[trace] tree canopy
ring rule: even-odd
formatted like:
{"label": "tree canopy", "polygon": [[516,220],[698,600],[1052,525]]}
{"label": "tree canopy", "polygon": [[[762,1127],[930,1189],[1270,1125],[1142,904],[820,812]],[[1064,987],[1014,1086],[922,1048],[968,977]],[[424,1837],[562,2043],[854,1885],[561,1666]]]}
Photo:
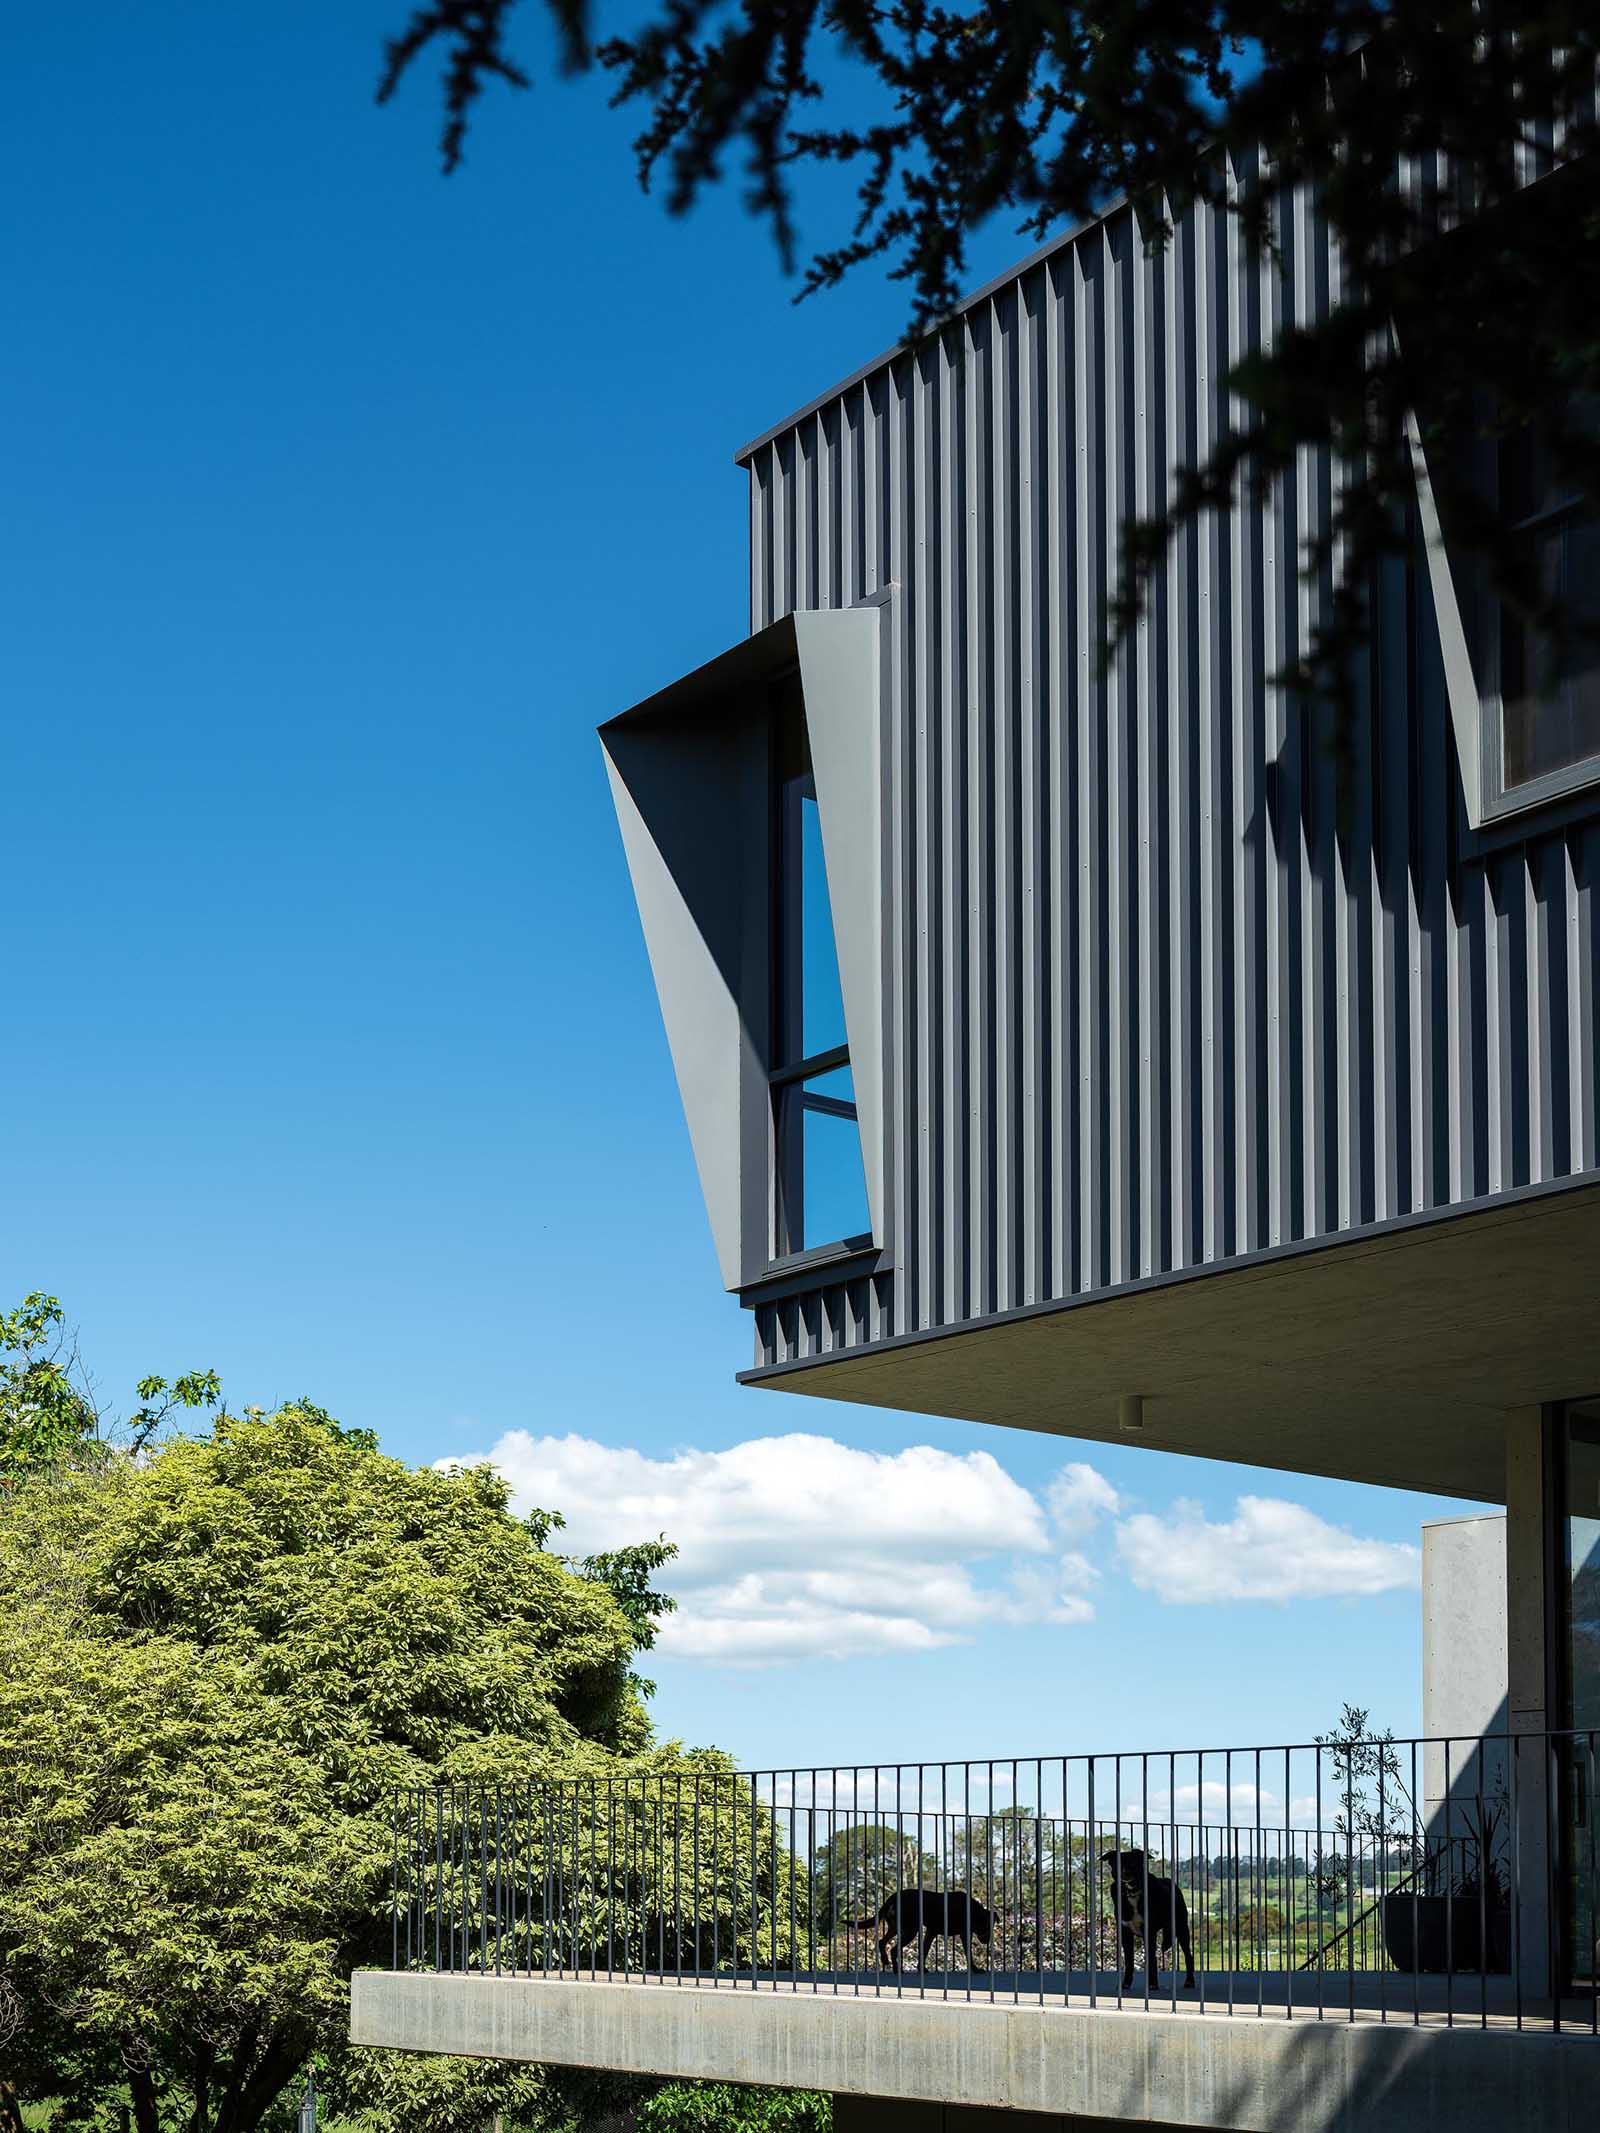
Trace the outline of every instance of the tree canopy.
{"label": "tree canopy", "polygon": [[[1591,0],[983,0],[650,0],[610,36],[599,0],[545,0],[565,69],[608,69],[618,102],[639,107],[638,172],[683,213],[735,163],[787,266],[798,260],[806,172],[843,169],[856,183],[856,219],[810,254],[801,293],[827,289],[864,262],[881,261],[910,287],[910,337],[938,330],[956,306],[973,233],[1000,213],[1038,239],[1130,196],[1154,245],[1197,198],[1235,215],[1248,247],[1287,277],[1287,201],[1306,188],[1337,243],[1341,275],[1320,316],[1296,319],[1292,301],[1265,352],[1233,370],[1231,422],[1204,463],[1180,470],[1148,519],[1124,527],[1123,574],[1109,620],[1125,630],[1175,529],[1289,473],[1304,450],[1326,454],[1337,471],[1330,514],[1302,561],[1320,596],[1309,638],[1281,680],[1349,706],[1350,659],[1366,634],[1367,592],[1379,561],[1407,549],[1415,480],[1408,423],[1418,422],[1457,546],[1564,657],[1574,633],[1590,636],[1600,617],[1540,574],[1537,544],[1521,539],[1462,441],[1493,445],[1537,431],[1591,514],[1600,506],[1600,451],[1591,398],[1600,388],[1600,193],[1594,161],[1600,17]],[[418,0],[388,42],[378,94],[388,99],[426,54],[442,59],[444,165],[460,163],[485,90],[530,82],[514,43],[520,0]]]}
{"label": "tree canopy", "polygon": [[270,1413],[220,1414],[207,1435],[173,1439],[152,1454],[53,1465],[0,1507],[0,1964],[22,2016],[0,2092],[0,2122],[16,2126],[22,2097],[56,2097],[56,2127],[100,2125],[114,2095],[130,2097],[139,2133],[183,2124],[194,2133],[251,2133],[314,2055],[356,2119],[374,2131],[420,2122],[480,2126],[496,2108],[525,2113],[545,2076],[534,2070],[394,2069],[345,2049],[350,1969],[390,1958],[391,1801],[397,1789],[488,1772],[513,1781],[547,1771],[661,1766],[631,1667],[640,1629],[602,1577],[584,1577],[546,1551],[491,1468],[414,1472],[306,1401]]}
{"label": "tree canopy", "polygon": [[99,1457],[111,1446],[138,1451],[177,1409],[214,1407],[221,1398],[220,1383],[214,1371],[184,1373],[172,1383],[159,1376],[146,1376],[135,1389],[141,1405],[126,1419],[103,1416],[80,1364],[76,1342],[67,1332],[59,1299],[33,1291],[11,1312],[0,1313],[0,1500],[30,1476]]}

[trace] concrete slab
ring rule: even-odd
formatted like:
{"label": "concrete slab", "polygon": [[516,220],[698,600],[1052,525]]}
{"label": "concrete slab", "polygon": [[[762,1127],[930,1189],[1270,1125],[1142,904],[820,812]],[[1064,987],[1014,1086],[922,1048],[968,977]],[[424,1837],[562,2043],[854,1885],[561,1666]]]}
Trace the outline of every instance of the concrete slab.
{"label": "concrete slab", "polygon": [[403,2050],[581,2066],[683,2079],[711,2079],[990,2110],[1251,2133],[1501,2133],[1510,2128],[1592,2133],[1600,2074],[1600,2041],[1588,2035],[1534,2034],[1499,2023],[1488,2028],[1212,2014],[1077,2009],[1071,2007],[590,1981],[368,1972],[353,1979],[351,2041]]}
{"label": "concrete slab", "polygon": [[[1503,1503],[1506,1410],[1587,1395],[1600,1385],[1600,1314],[1594,1307],[1592,1270],[1600,1260],[1600,1188],[1587,1178],[1502,1196],[1464,1211],[1431,1213],[980,1320],[742,1374],[743,1380],[782,1390],[1096,1441],[1117,1442],[1311,1474]],[[1121,1398],[1132,1392],[1143,1397],[1143,1434],[1135,1440],[1120,1433]]]}

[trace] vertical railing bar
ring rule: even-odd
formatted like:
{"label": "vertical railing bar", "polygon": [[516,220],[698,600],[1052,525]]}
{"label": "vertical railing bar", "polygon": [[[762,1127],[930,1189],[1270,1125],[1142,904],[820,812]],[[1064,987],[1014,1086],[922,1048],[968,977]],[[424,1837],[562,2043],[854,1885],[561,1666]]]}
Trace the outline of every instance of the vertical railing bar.
{"label": "vertical railing bar", "polygon": [[1044,2006],[1046,1994],[1045,1963],[1044,1880],[1044,1841],[1047,1824],[1045,1798],[1043,1787],[1043,1758],[1038,1758],[1035,1770],[1035,1796],[1036,1816],[1034,1850],[1035,1860],[1035,1950],[1038,1985],[1037,1997],[1040,2005]]}
{"label": "vertical railing bar", "polygon": [[495,1790],[494,1925],[494,1973],[497,1978],[501,1975],[501,1942],[503,1926],[504,1899],[503,1895],[504,1841],[502,1784],[497,1780]]}
{"label": "vertical railing bar", "polygon": [[1087,1754],[1084,1760],[1084,1778],[1088,1787],[1088,1828],[1084,1845],[1084,1870],[1088,1876],[1088,2001],[1093,2008],[1101,2004],[1101,1876],[1099,1872],[1099,1840],[1094,1835],[1094,1758]]}
{"label": "vertical railing bar", "polygon": [[[986,1764],[985,1810],[983,1820],[985,1839],[985,1855],[984,1870],[987,1898],[991,1911],[992,1931],[998,1907],[993,1904],[994,1889],[993,1856],[995,1788],[994,1781],[994,1762],[991,1757]],[[988,1968],[989,1999],[992,2005],[996,1997],[993,1945],[992,1940]]]}
{"label": "vertical railing bar", "polygon": [[1142,1820],[1140,1836],[1142,1892],[1141,1913],[1144,1929],[1144,1959],[1143,2011],[1148,2013],[1150,2008],[1152,1976],[1155,1964],[1155,1929],[1150,1900],[1150,1805],[1148,1797],[1148,1752],[1141,1754],[1140,1811]]}
{"label": "vertical railing bar", "polygon": [[1261,1787],[1261,1749],[1254,1750],[1253,1805],[1252,1906],[1255,1930],[1255,1960],[1257,1980],[1257,2016],[1264,2015],[1266,1945],[1264,1866],[1262,1852]]}
{"label": "vertical railing bar", "polygon": [[479,1973],[487,1973],[488,1959],[487,1927],[489,1908],[489,1872],[486,1803],[486,1785],[480,1782],[478,1789],[479,1899]]}
{"label": "vertical railing bar", "polygon": [[[950,1878],[947,1869],[946,1851],[949,1841],[948,1791],[949,1763],[940,1763],[940,1805],[939,1832],[936,1847],[936,1874],[948,1902]],[[944,1961],[942,1997],[947,2003],[950,1995],[950,1954],[947,1942]]]}
{"label": "vertical railing bar", "polygon": [[[585,1928],[589,1949],[591,1981],[598,1977],[599,1932],[598,1887],[599,1876],[598,1825],[598,1777],[591,1774],[588,1780],[588,1812],[589,1868],[584,1901]],[[575,1800],[579,1792],[579,1783],[574,1783]],[[581,1853],[578,1864],[581,1877]]]}
{"label": "vertical railing bar", "polygon": [[730,1822],[732,1947],[731,1956],[733,1989],[737,1990],[739,1983],[739,1900],[740,1892],[738,1859],[739,1795],[737,1779],[730,1775]]}
{"label": "vertical railing bar", "polygon": [[751,1783],[750,1865],[751,1953],[752,1990],[759,1988],[759,1948],[756,1906],[757,1895],[758,1795],[759,1778],[752,1774]]}
{"label": "vertical railing bar", "polygon": [[[913,1810],[915,1833],[913,1849],[915,1874],[918,1893],[918,1929],[919,1933],[918,1982],[919,1997],[926,1998],[927,1982],[921,1951],[925,1937],[926,1917],[926,1889],[924,1868],[925,1800],[925,1765],[919,1762],[916,1766],[916,1802]],[[949,1959],[949,1944],[947,1938],[943,1943],[943,1959],[947,1968]]]}
{"label": "vertical railing bar", "polygon": [[840,1887],[844,1889],[847,1909],[849,1892],[848,1847],[848,1824],[845,1831],[845,1851],[843,1880],[841,1885],[839,1853],[839,1770],[830,1771],[830,1797],[827,1814],[827,1838],[831,1903],[829,1921],[829,1963],[834,1981],[833,1989],[836,1997],[841,1989],[841,1961],[839,1927],[844,1924],[843,1955],[845,1986],[849,1983],[851,1938],[852,1928],[841,1914]]}
{"label": "vertical railing bar", "polygon": [[541,1956],[543,1974],[548,1975],[550,1967],[551,1940],[554,1903],[551,1787],[547,1784],[541,1788],[540,1798],[541,1828]]}
{"label": "vertical railing bar", "polygon": [[[1384,1882],[1387,1840],[1386,1800],[1385,1785],[1388,1750],[1380,1744],[1377,1753],[1378,1813],[1377,1853],[1374,1866],[1373,1885],[1376,1899],[1381,1900]],[[1389,1994],[1386,1980],[1380,1971],[1378,1989],[1380,2026],[1386,2026]]]}
{"label": "vertical railing bar", "polygon": [[1487,1777],[1484,1760],[1486,1743],[1480,1739],[1475,1745],[1477,1776],[1478,1822],[1480,1831],[1479,1890],[1479,1966],[1480,2028],[1487,2028],[1487,1982],[1490,1962],[1488,1888],[1493,1870],[1490,1823],[1487,1818]]}
{"label": "vertical railing bar", "polygon": [[1600,1917],[1597,1913],[1596,1863],[1595,1734],[1591,1729],[1586,1736],[1586,1788],[1584,1805],[1588,1838],[1589,1867],[1588,1912],[1590,1931],[1589,1954],[1590,2013],[1591,2034],[1600,2033],[1600,1973],[1600,1961]]}
{"label": "vertical railing bar", "polygon": [[1355,2019],[1355,1922],[1357,1914],[1353,1824],[1353,1763],[1355,1750],[1353,1746],[1345,1749],[1346,1783],[1345,1825],[1347,1938],[1349,1944],[1347,1970],[1348,2003],[1347,2018],[1352,2024]]}
{"label": "vertical railing bar", "polygon": [[1212,1871],[1210,1847],[1206,1834],[1204,1774],[1205,1754],[1204,1749],[1196,1751],[1196,1791],[1203,1892],[1201,1911],[1201,1959],[1198,1968],[1198,2006],[1202,2015],[1206,2009],[1206,1983],[1211,1947]]}
{"label": "vertical railing bar", "polygon": [[797,1848],[796,1825],[798,1778],[798,1770],[792,1769],[789,1774],[789,1806],[788,1881],[790,1922],[789,1939],[789,1961],[791,1988],[793,1992],[798,1992],[798,1975]]}
{"label": "vertical railing bar", "polygon": [[1019,1761],[1012,1758],[1011,1822],[1015,1832],[1012,1847],[1014,1856],[1013,1889],[1013,1948],[1012,1971],[1014,2005],[1020,1998],[1020,1984],[1022,1953],[1021,1853],[1022,1827],[1020,1796]]}
{"label": "vertical railing bar", "polygon": [[1058,1883],[1061,1873],[1065,1872],[1064,1907],[1064,1932],[1062,1974],[1062,1998],[1064,2006],[1070,2003],[1072,1979],[1071,1948],[1071,1927],[1073,1900],[1073,1868],[1067,1756],[1060,1757],[1061,1772],[1062,1840],[1060,1856],[1065,1864],[1057,1868]]}
{"label": "vertical railing bar", "polygon": [[808,1964],[813,1994],[816,1990],[818,1966],[816,1945],[817,1925],[818,1852],[817,1847],[817,1770],[813,1768],[808,1775],[808,1815],[807,1936]]}
{"label": "vertical railing bar", "polygon": [[768,1804],[770,1903],[772,1926],[771,1960],[773,1990],[777,1989],[778,1975],[777,1927],[779,1915],[777,1852],[777,1836],[778,1816],[776,1795],[778,1774],[775,1770],[770,1777],[771,1797]]}
{"label": "vertical railing bar", "polygon": [[[881,1841],[882,1835],[881,1788],[881,1767],[874,1764],[871,1770],[873,1795],[871,1815],[871,1822],[879,1863],[880,1897],[885,1893],[881,1891],[882,1869]],[[881,1960],[874,1971],[874,1997],[881,1997],[883,1989],[884,1967]],[[897,1963],[901,1960],[901,1951],[896,1938],[895,1959]],[[866,1857],[872,1856],[873,1844],[869,1843],[865,1848]],[[895,1928],[899,1929],[898,1907],[895,1913]]]}
{"label": "vertical railing bar", "polygon": [[513,1976],[518,1974],[521,1966],[519,1961],[521,1909],[521,1891],[519,1873],[521,1853],[521,1826],[518,1812],[516,1787],[513,1781],[507,1788],[510,1818],[507,1841],[505,1907],[509,1917],[510,1947],[510,1969]]}
{"label": "vertical railing bar", "polygon": [[1233,1750],[1225,1750],[1225,1776],[1224,1780],[1227,1844],[1224,1856],[1231,1879],[1231,1912],[1229,1924],[1229,1944],[1226,1950],[1229,1958],[1227,2004],[1228,2014],[1233,2015],[1239,1950],[1239,1882],[1238,1861],[1233,1822],[1233,1791],[1231,1769]]}
{"label": "vertical railing bar", "polygon": [[[966,1868],[970,1894],[970,1885],[973,1878],[972,1868],[973,1864],[971,1803],[971,1761],[963,1762],[963,1812]],[[972,1964],[969,1956],[965,1969],[965,1998],[970,2002],[973,1996],[972,1981]]]}
{"label": "vertical railing bar", "polygon": [[[862,1810],[862,1766],[853,1763],[849,1777],[849,1804],[845,1810],[845,1861],[855,1846],[855,1832],[858,1828],[858,1816]],[[873,1915],[873,1902],[866,1884],[868,1869],[866,1862],[866,1832],[862,1832],[860,1851],[862,1858],[862,1893],[866,1898],[866,1915]],[[855,1999],[862,1997],[862,1974],[859,1967],[853,1967],[851,1978]],[[866,1925],[866,1946],[869,1952],[862,1957],[862,1962],[868,1962],[873,1941],[873,1929]],[[849,1874],[845,1879],[845,1888],[849,1888]]]}
{"label": "vertical railing bar", "polygon": [[[631,1909],[633,1862],[631,1795],[631,1778],[625,1773],[622,1780],[620,1873],[622,1909],[622,1961],[624,1982],[630,1981],[632,1974],[632,1924]],[[613,1845],[614,1868],[613,1877],[614,1887],[618,1877],[615,1869],[616,1849]],[[641,1924],[643,1917],[643,1905],[641,1899],[640,1908]]]}
{"label": "vertical railing bar", "polygon": [[1113,1914],[1117,1924],[1117,2004],[1120,2011],[1124,1998],[1124,1981],[1128,1974],[1128,1960],[1122,1938],[1124,1920],[1125,1894],[1123,1883],[1122,1848],[1122,1831],[1123,1815],[1121,1762],[1123,1757],[1119,1752],[1115,1758],[1114,1801],[1115,1819],[1113,1845]]}
{"label": "vertical railing bar", "polygon": [[1455,1964],[1455,1877],[1452,1868],[1453,1839],[1451,1825],[1453,1816],[1452,1741],[1448,1735],[1443,1738],[1443,1793],[1445,1848],[1445,1998],[1446,2028],[1454,2027],[1453,1991]]}
{"label": "vertical railing bar", "polygon": [[1323,1825],[1324,1800],[1321,1772],[1321,1743],[1317,1742],[1313,1750],[1316,1835],[1315,1873],[1317,1954],[1316,1961],[1317,1991],[1317,2013],[1319,2021],[1325,2018],[1324,1998],[1325,1992],[1324,1984],[1327,1942],[1324,1930],[1323,1906],[1324,1863],[1326,1856]]}
{"label": "vertical railing bar", "polygon": [[461,1866],[459,1822],[462,1809],[458,1789],[452,1784],[447,1792],[448,1827],[449,1934],[447,1966],[452,1975],[456,1972],[461,1929],[461,1901],[460,1892]]}
{"label": "vertical railing bar", "polygon": [[546,1933],[547,1953],[553,1950],[557,1975],[565,1971],[564,1807],[562,1801],[562,1782],[558,1776],[549,1787],[547,1802],[547,1881],[549,1892]]}
{"label": "vertical railing bar", "polygon": [[470,1972],[472,1961],[472,1929],[474,1905],[472,1843],[473,1786],[469,1780],[462,1788],[459,1827],[459,1891],[460,1895],[459,1934],[460,1969],[463,1975]]}
{"label": "vertical railing bar", "polygon": [[1176,1819],[1176,1754],[1168,1751],[1168,1822],[1170,1841],[1167,1864],[1169,1885],[1169,1955],[1172,1979],[1170,1993],[1172,2012],[1177,2012],[1178,1996],[1178,1967],[1180,1951],[1178,1932],[1179,1871],[1180,1857],[1178,1827]]}
{"label": "vertical railing bar", "polygon": [[[897,1763],[893,1768],[894,1832],[895,1851],[892,1895],[898,1896],[903,1885],[904,1861],[904,1837],[901,1783],[903,1766]],[[895,1983],[892,1989],[902,1997],[906,1990],[904,1974],[906,1948],[904,1938],[897,1938]],[[917,1918],[919,1987],[921,1980],[920,1939],[922,1920],[919,1873],[917,1877],[918,1895]],[[898,1935],[904,1924],[904,1907],[897,1903],[894,1916]]]}
{"label": "vertical railing bar", "polygon": [[1523,2026],[1523,1990],[1522,1967],[1523,1854],[1520,1799],[1521,1765],[1520,1746],[1526,1735],[1507,1734],[1511,1777],[1513,1857],[1513,1899],[1511,1911],[1515,2026],[1520,2031]]}
{"label": "vertical railing bar", "polygon": [[393,1796],[391,1802],[391,1854],[390,1877],[391,1939],[391,1971],[399,1971],[399,1933],[400,1841],[399,1834],[400,1804],[398,1796]]}
{"label": "vertical railing bar", "polygon": [[[1411,1790],[1414,1836],[1411,1852],[1412,1870],[1411,1877],[1412,1938],[1413,1959],[1411,1966],[1413,2009],[1413,2027],[1420,2027],[1420,1963],[1417,1959],[1420,1949],[1420,1905],[1419,1886],[1422,1876],[1418,1870],[1419,1857],[1424,1867],[1426,1862],[1427,1831],[1424,1822],[1420,1846],[1415,1839],[1415,1826],[1420,1814],[1416,1767],[1417,1744],[1414,1740],[1411,1747]],[[1448,1786],[1445,1790],[1444,1818],[1447,1840],[1449,1821]]]}
{"label": "vertical railing bar", "polygon": [[1285,1747],[1285,1780],[1283,1796],[1284,1834],[1280,1857],[1280,1913],[1286,1912],[1290,1922],[1289,1948],[1285,1970],[1286,2019],[1293,2020],[1295,1983],[1298,1973],[1300,1907],[1293,1868],[1294,1850],[1292,1827],[1294,1803],[1292,1775],[1292,1749]]}
{"label": "vertical railing bar", "polygon": [[1544,1797],[1546,1883],[1544,1909],[1546,1922],[1547,1976],[1551,1995],[1553,2032],[1559,2035],[1563,2027],[1563,1988],[1565,1981],[1565,1951],[1562,1944],[1561,1919],[1563,1884],[1559,1744],[1558,1735],[1546,1733]]}
{"label": "vertical railing bar", "polygon": [[683,1982],[683,1933],[684,1927],[682,1897],[682,1797],[683,1774],[681,1768],[674,1774],[675,1791],[673,1829],[674,1928],[676,1977],[680,1988]]}

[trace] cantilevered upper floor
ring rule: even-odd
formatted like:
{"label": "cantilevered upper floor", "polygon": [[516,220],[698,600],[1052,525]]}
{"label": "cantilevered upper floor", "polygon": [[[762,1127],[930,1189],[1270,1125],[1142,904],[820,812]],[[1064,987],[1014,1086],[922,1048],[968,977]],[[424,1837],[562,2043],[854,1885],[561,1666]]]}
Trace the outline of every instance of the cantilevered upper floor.
{"label": "cantilevered upper floor", "polygon": [[[1145,619],[1103,666],[1097,654],[1122,520],[1157,508],[1225,428],[1229,368],[1326,304],[1337,266],[1313,202],[1282,205],[1279,260],[1253,258],[1227,216],[1201,203],[1155,251],[1120,207],[983,291],[931,346],[887,356],[748,446],[752,635],[603,730],[603,742],[724,1281],[755,1311],[755,1382],[1093,1437],[1136,1426],[1167,1447],[1486,1498],[1500,1494],[1504,1409],[1585,1394],[1600,1380],[1600,1326],[1587,1277],[1600,1252],[1595,889],[1600,872],[1600,671],[1581,660],[1535,683],[1528,648],[1452,548],[1419,457],[1413,548],[1370,586],[1373,626],[1344,780],[1322,716],[1270,683],[1305,646],[1326,585],[1301,578],[1302,557],[1328,518],[1337,469],[1308,450],[1289,477],[1179,538],[1154,580]],[[1490,474],[1537,497],[1526,536],[1579,586],[1595,539],[1532,448]]]}

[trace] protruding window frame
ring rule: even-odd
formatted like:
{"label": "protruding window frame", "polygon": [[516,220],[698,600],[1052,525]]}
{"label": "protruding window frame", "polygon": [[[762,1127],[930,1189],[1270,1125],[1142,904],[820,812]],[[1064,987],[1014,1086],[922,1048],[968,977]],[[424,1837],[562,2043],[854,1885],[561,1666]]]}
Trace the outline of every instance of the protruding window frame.
{"label": "protruding window frame", "polygon": [[[724,1287],[749,1304],[797,1292],[824,1266],[829,1279],[879,1272],[894,1263],[892,1156],[885,1127],[888,1106],[885,917],[888,865],[881,797],[890,638],[882,616],[895,594],[891,585],[843,609],[794,610],[604,725],[601,735],[617,816]],[[797,666],[814,774],[871,1234],[775,1259],[772,1202],[771,690]]]}
{"label": "protruding window frame", "polygon": [[771,940],[771,1028],[768,1072],[770,1160],[769,1248],[772,1271],[779,1273],[814,1254],[871,1249],[870,1227],[833,1238],[807,1240],[804,1117],[809,1112],[849,1121],[860,1132],[858,1104],[807,1090],[806,1083],[853,1065],[848,1040],[809,1054],[805,1049],[804,861],[801,812],[806,798],[817,801],[801,677],[797,666],[774,680],[768,704],[771,793],[769,828]]}
{"label": "protruding window frame", "polygon": [[[1536,777],[1508,785],[1505,778],[1505,716],[1501,671],[1503,607],[1487,582],[1480,559],[1452,560],[1451,545],[1444,529],[1415,416],[1409,418],[1408,428],[1431,591],[1444,660],[1447,697],[1461,769],[1469,824],[1475,830],[1515,823],[1528,813],[1600,788],[1600,751]],[[1570,511],[1570,502],[1555,512],[1537,512],[1526,523],[1529,528]],[[1498,469],[1483,469],[1494,480],[1498,494]]]}

